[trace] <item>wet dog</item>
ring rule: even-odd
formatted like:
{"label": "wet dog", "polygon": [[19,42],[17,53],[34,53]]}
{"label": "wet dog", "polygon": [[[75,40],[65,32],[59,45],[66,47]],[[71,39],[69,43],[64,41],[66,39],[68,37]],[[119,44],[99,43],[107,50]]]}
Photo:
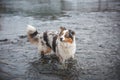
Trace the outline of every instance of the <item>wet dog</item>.
{"label": "wet dog", "polygon": [[59,58],[60,62],[64,63],[66,59],[67,60],[70,58],[74,58],[74,57],[76,50],[76,46],[75,33],[74,31],[66,29],[65,27],[60,27],[61,30],[60,30],[56,43],[57,41],[57,47],[56,51],[57,49],[57,54]]}
{"label": "wet dog", "polygon": [[30,25],[28,25],[27,30],[27,34],[29,41],[33,44],[37,45],[38,49],[38,50],[41,54],[42,56],[47,55],[49,55],[53,53],[54,51],[54,54],[58,57],[60,62],[63,63],[70,58],[74,58],[74,56],[76,49],[75,36],[75,32],[71,30],[69,30],[63,27],[60,27],[60,31],[47,31],[39,33],[38,32],[36,28]]}

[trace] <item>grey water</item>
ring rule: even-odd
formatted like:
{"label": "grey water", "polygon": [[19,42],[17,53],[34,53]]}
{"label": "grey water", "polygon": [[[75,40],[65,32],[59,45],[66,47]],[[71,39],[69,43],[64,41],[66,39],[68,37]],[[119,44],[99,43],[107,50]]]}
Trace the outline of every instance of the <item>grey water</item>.
{"label": "grey water", "polygon": [[[120,1],[118,0],[0,0],[0,80],[120,80],[120,25]],[[71,61],[67,63],[68,67],[67,69],[62,69],[53,57],[53,63],[51,63],[51,59],[47,59],[45,63],[41,63],[41,59],[36,47],[30,44],[27,39],[26,34],[26,28],[28,24],[35,26],[38,30],[40,32],[50,30],[59,30],[59,27],[62,26],[66,27],[66,28],[74,30],[76,34],[76,40],[77,48],[75,56],[75,60]]]}
{"label": "grey water", "polygon": [[5,12],[9,13],[16,12],[21,13],[25,13],[30,14],[28,13],[41,14],[46,14],[44,13],[49,14],[60,13],[65,10],[66,11],[71,11],[69,10],[76,11],[84,12],[97,11],[117,11],[117,10],[119,11],[120,10],[119,7],[119,0],[1,0],[0,2],[1,4],[0,9],[1,7],[1,12]]}

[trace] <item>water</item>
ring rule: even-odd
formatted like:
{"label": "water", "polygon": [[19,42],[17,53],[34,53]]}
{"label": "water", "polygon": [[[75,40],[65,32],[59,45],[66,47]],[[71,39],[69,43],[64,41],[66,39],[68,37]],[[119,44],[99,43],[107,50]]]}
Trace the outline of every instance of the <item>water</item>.
{"label": "water", "polygon": [[119,6],[120,8],[119,3],[120,5],[119,1],[115,0],[117,1],[111,0],[91,0],[93,1],[87,0],[73,0],[75,1],[71,0],[33,0],[35,1],[31,0],[1,0],[1,5],[0,9],[1,7],[1,12],[13,13],[13,12],[15,13],[16,11],[18,15],[18,13],[21,14],[35,14],[35,15],[39,14],[37,15],[41,14],[45,14],[49,15],[47,14],[53,15],[51,14],[56,14],[60,13],[65,10],[66,11],[71,11],[69,10],[76,11],[84,12],[97,11],[119,11],[119,9],[120,11]]}
{"label": "water", "polygon": [[[98,0],[92,0],[93,1],[87,0],[53,0],[17,0],[1,0],[0,13],[0,69],[0,80],[120,80],[120,73],[119,69],[120,65],[120,29],[120,12],[119,14],[120,5],[119,7],[120,2],[116,0],[116,1],[109,0],[107,4],[106,2],[108,1],[104,0],[99,0],[100,1],[98,4]],[[42,63],[37,48],[29,43],[26,37],[26,28],[27,24],[30,24],[36,27],[40,32],[53,29],[51,30],[59,30],[60,25],[61,26],[65,26],[67,28],[74,30],[76,33],[77,49],[75,57],[75,60],[71,61],[68,64],[67,62],[68,68],[62,68],[53,57],[52,59],[55,62],[51,63],[51,59],[46,59],[46,63]]]}

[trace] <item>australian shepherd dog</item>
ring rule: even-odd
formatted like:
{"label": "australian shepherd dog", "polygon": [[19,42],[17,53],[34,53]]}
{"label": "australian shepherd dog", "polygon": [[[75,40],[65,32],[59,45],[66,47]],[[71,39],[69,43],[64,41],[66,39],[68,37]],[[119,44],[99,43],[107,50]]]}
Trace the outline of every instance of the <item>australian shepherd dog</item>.
{"label": "australian shepherd dog", "polygon": [[51,55],[49,54],[54,53],[59,59],[60,63],[64,63],[67,60],[71,58],[75,58],[74,57],[76,50],[76,45],[75,36],[75,32],[71,30],[67,29],[64,27],[60,27],[60,31],[47,31],[39,33],[36,28],[30,25],[29,24],[27,28],[27,32],[28,40],[33,44],[35,44],[38,48],[39,53],[43,56],[46,55]]}

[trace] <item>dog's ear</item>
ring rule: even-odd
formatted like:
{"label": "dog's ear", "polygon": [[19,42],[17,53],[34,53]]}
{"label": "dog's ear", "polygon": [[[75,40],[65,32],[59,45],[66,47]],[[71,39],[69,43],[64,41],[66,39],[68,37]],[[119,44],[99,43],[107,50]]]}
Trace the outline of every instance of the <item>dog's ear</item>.
{"label": "dog's ear", "polygon": [[75,33],[76,32],[72,31],[72,34],[75,35]]}
{"label": "dog's ear", "polygon": [[60,27],[61,31],[62,31],[67,29],[64,27]]}
{"label": "dog's ear", "polygon": [[75,35],[75,32],[71,30],[69,30],[72,35]]}

